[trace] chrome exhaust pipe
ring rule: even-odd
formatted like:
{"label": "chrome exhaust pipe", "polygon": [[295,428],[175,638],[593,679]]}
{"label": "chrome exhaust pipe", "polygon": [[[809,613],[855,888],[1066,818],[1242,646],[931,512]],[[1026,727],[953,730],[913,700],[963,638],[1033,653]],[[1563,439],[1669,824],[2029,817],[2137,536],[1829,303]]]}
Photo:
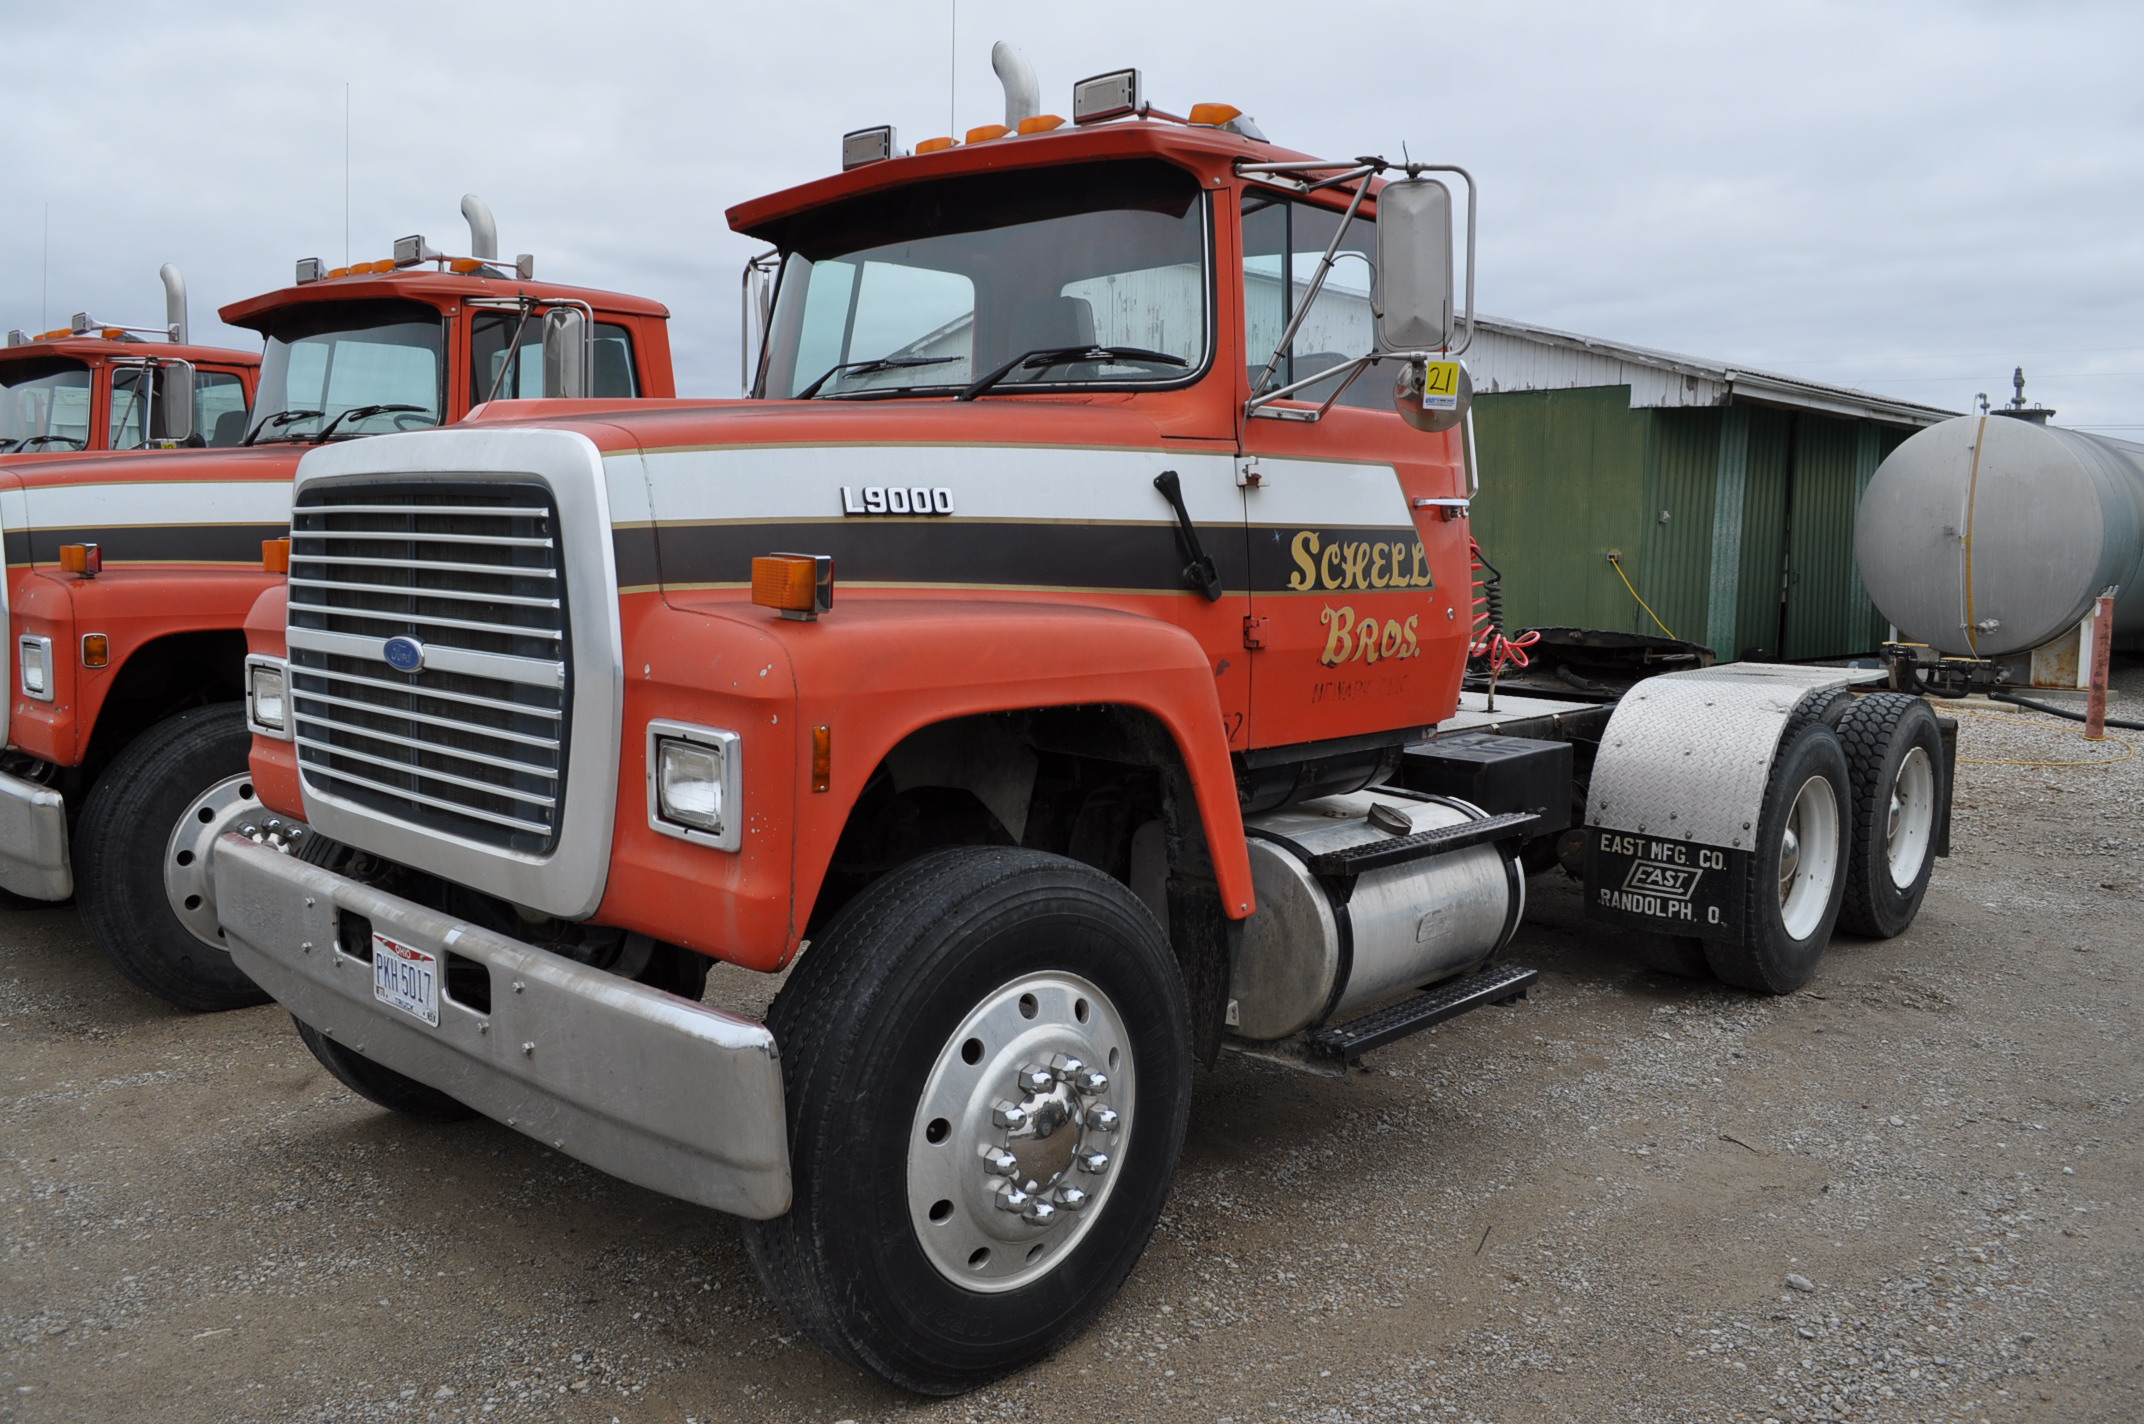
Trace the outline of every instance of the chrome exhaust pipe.
{"label": "chrome exhaust pipe", "polygon": [[1005,96],[1005,126],[1017,130],[1020,121],[1040,114],[1040,97],[1039,82],[1032,66],[1019,49],[1002,40],[993,45],[991,56],[992,67],[1003,87]]}
{"label": "chrome exhaust pipe", "polygon": [[168,340],[175,344],[188,344],[188,305],[184,280],[177,266],[166,263],[159,270],[165,291]]}
{"label": "chrome exhaust pipe", "polygon": [[495,219],[487,204],[474,194],[465,194],[461,201],[461,212],[469,224],[472,257],[485,260],[496,260],[498,253]]}

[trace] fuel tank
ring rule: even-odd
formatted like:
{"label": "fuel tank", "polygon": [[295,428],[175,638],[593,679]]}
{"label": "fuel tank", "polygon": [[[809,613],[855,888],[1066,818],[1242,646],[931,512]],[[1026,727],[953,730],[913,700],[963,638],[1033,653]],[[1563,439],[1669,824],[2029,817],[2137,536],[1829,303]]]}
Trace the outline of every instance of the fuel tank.
{"label": "fuel tank", "polygon": [[2075,627],[2101,592],[2118,586],[2114,633],[2118,647],[2144,642],[2144,446],[2000,415],[1963,416],[1923,430],[1900,445],[1878,468],[1859,506],[1855,556],[1874,605],[1907,641],[1923,643],[1951,656],[1996,657],[2028,651]]}

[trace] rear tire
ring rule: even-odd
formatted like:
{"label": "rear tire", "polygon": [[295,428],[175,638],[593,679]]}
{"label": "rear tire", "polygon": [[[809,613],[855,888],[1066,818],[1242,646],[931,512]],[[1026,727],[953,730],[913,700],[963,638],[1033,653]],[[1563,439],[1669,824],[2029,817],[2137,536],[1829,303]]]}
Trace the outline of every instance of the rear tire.
{"label": "rear tire", "polygon": [[352,1092],[376,1104],[413,1119],[433,1123],[450,1123],[470,1119],[478,1114],[451,1096],[364,1057],[293,1017],[301,1039],[328,1072]]}
{"label": "rear tire", "polygon": [[1847,755],[1852,796],[1847,886],[1838,921],[1841,931],[1884,940],[1903,933],[1917,917],[1932,871],[1937,833],[1944,820],[1941,731],[1934,710],[1921,698],[1895,693],[1874,693],[1859,699],[1841,716],[1837,731]]}
{"label": "rear tire", "polygon": [[219,1011],[266,1003],[270,998],[235,966],[216,926],[204,842],[228,820],[259,812],[247,771],[251,741],[241,704],[227,703],[181,712],[146,730],[115,758],[91,791],[75,836],[74,853],[78,904],[89,935],[120,973],[132,983],[173,1005],[195,1011]]}
{"label": "rear tire", "polygon": [[[907,863],[861,892],[815,940],[768,1014],[783,1061],[792,1148],[793,1208],[782,1218],[744,1224],[746,1247],[769,1293],[796,1324],[831,1353],[907,1390],[945,1396],[974,1388],[1043,1357],[1082,1329],[1114,1294],[1138,1260],[1156,1223],[1186,1133],[1192,1063],[1189,1006],[1179,967],[1147,908],[1120,882],[1073,860],[1018,848],[944,850]],[[1008,1124],[995,1115],[1009,1106],[1023,1115]]]}
{"label": "rear tire", "polygon": [[1844,752],[1832,728],[1815,721],[1805,723],[1777,753],[1761,807],[1755,844],[1740,887],[1740,931],[1733,937],[1706,940],[1706,956],[1715,975],[1727,983],[1756,992],[1787,994],[1807,984],[1831,937],[1845,890],[1848,835],[1849,780]]}

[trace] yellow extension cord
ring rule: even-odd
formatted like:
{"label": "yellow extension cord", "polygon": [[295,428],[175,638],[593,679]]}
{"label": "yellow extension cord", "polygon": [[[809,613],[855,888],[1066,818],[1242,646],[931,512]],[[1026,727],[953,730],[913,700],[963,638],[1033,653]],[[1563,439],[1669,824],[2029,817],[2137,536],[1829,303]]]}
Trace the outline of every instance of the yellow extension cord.
{"label": "yellow extension cord", "polygon": [[1614,554],[1609,554],[1608,559],[1625,585],[1639,605],[1666,636],[1672,639],[1676,637],[1640,595],[1621,567],[1619,557]]}

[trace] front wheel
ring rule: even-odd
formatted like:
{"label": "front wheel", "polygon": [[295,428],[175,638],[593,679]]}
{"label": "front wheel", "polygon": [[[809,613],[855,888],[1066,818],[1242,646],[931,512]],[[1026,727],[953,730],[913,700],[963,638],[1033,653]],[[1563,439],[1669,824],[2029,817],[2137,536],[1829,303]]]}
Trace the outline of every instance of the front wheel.
{"label": "front wheel", "polygon": [[782,1053],[790,1119],[794,1202],[787,1216],[746,1225],[746,1245],[767,1289],[792,1319],[827,1350],[892,1383],[925,1394],[961,1393],[1040,1358],[1079,1331],[1112,1296],[1138,1260],[1157,1220],[1187,1129],[1191,1071],[1190,1012],[1179,968],[1150,912],[1126,887],[1083,864],[1025,849],[947,850],[907,863],[859,895],[810,948],[768,1015]]}
{"label": "front wheel", "polygon": [[240,704],[226,703],[187,711],[165,719],[137,737],[103,772],[85,805],[74,846],[78,904],[89,935],[120,973],[139,987],[183,1009],[217,1011],[265,1003],[269,997],[233,964],[217,920],[209,867],[215,837],[260,812],[247,766],[251,740]]}

